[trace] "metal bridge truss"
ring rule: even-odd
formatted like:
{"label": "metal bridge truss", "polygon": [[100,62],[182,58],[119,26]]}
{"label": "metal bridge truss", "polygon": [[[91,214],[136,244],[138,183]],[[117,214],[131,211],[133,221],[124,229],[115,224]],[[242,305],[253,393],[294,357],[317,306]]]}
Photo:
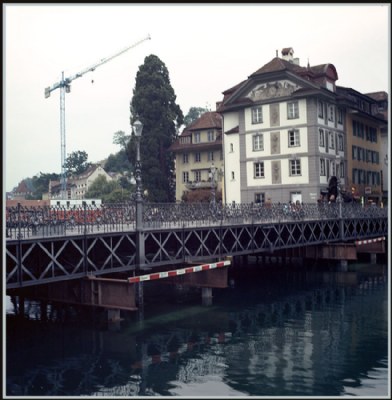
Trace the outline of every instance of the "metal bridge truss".
{"label": "metal bridge truss", "polygon": [[117,273],[126,273],[131,276],[145,272],[139,270],[153,269],[158,270],[174,264],[182,264],[207,259],[221,259],[227,256],[246,255],[272,252],[278,250],[330,243],[354,241],[363,238],[371,238],[388,234],[388,219],[382,216],[370,218],[305,220],[261,223],[246,223],[225,225],[218,222],[196,227],[186,226],[145,228],[143,232],[145,255],[145,264],[137,265],[137,231],[120,232],[97,232],[90,234],[36,238],[17,240],[7,240],[6,251],[6,287],[10,289],[90,276],[99,276]]}

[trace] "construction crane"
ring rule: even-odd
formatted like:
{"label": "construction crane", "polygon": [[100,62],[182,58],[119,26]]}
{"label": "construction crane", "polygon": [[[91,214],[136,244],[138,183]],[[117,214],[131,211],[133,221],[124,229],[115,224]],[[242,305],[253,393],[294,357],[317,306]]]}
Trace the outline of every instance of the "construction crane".
{"label": "construction crane", "polygon": [[100,61],[85,69],[67,78],[64,77],[64,73],[63,71],[61,81],[56,83],[50,87],[45,88],[45,98],[50,97],[51,92],[59,88],[60,90],[60,126],[61,148],[61,176],[60,180],[61,188],[61,197],[64,199],[68,197],[66,196],[67,190],[67,180],[65,167],[66,151],[66,140],[65,117],[65,93],[70,93],[71,89],[71,82],[76,79],[81,77],[88,72],[93,72],[98,67],[108,62],[145,41],[151,39],[150,35],[137,42],[106,58],[101,59]]}

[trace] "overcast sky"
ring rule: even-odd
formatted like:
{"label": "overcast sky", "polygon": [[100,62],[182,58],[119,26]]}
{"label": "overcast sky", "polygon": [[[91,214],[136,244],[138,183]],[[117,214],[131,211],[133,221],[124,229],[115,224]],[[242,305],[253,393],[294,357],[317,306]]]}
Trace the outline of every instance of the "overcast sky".
{"label": "overcast sky", "polygon": [[48,99],[44,98],[44,89],[60,81],[62,70],[67,78],[151,34],[151,38],[73,82],[65,101],[66,133],[66,155],[74,151],[86,151],[90,162],[97,162],[118,151],[119,147],[113,144],[113,134],[120,129],[130,135],[129,106],[138,68],[149,54],[157,55],[168,69],[172,86],[177,96],[177,101],[185,116],[191,106],[215,108],[216,102],[222,100],[222,92],[240,82],[276,56],[276,50],[291,46],[301,65],[332,63],[338,71],[338,85],[352,88],[360,92],[389,91],[390,81],[390,5],[384,4],[309,5],[225,4],[159,4],[80,5],[54,4],[31,5],[3,4],[3,56],[5,61],[3,103],[3,165],[5,190],[10,191],[23,179],[41,173],[61,172],[60,125],[60,89],[53,91]]}

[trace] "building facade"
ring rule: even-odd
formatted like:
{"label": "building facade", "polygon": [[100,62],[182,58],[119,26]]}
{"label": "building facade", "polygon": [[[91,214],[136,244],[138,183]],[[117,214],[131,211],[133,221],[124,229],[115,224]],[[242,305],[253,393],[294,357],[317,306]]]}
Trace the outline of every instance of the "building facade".
{"label": "building facade", "polygon": [[297,202],[316,202],[327,189],[332,178],[336,177],[342,191],[347,187],[347,170],[350,166],[347,161],[347,126],[350,122],[346,118],[348,108],[336,86],[338,75],[335,66],[331,64],[301,67],[298,59],[293,58],[293,48],[284,48],[282,52],[282,58],[276,57],[248,77],[249,78],[223,93],[224,97],[217,110],[222,116],[224,167],[224,177],[225,183],[224,202],[231,203]]}
{"label": "building facade", "polygon": [[173,144],[170,149],[175,155],[176,175],[176,201],[183,201],[190,192],[205,191],[211,190],[211,195],[219,196],[222,189],[223,156],[222,149],[222,118],[217,112],[207,112],[202,115],[188,127],[187,127]]}
{"label": "building facade", "polygon": [[345,116],[346,136],[347,140],[346,144],[347,150],[346,155],[347,169],[346,190],[350,190],[355,199],[361,200],[365,204],[373,202],[378,204],[381,203],[383,195],[382,190],[382,175],[383,153],[382,146],[383,142],[381,133],[386,129],[386,122],[379,113],[377,102],[371,97],[360,93],[350,88],[337,87],[337,93],[340,95],[339,102],[346,110]]}

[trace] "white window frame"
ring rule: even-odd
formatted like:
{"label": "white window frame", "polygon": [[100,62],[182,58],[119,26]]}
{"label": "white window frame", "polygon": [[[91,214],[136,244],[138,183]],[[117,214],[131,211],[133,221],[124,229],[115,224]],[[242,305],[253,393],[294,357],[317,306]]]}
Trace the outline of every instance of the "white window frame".
{"label": "white window frame", "polygon": [[318,100],[318,117],[320,118],[324,118],[324,103],[322,101]]}
{"label": "white window frame", "polygon": [[196,152],[195,155],[195,163],[197,163],[201,162],[201,154],[200,152]]}
{"label": "white window frame", "polygon": [[213,151],[209,151],[208,154],[208,161],[214,161],[214,153]]}
{"label": "white window frame", "polygon": [[255,106],[257,107],[252,107],[251,111],[252,119],[252,124],[256,124],[264,122],[263,121],[262,106]]}
{"label": "white window frame", "polygon": [[189,162],[189,154],[187,153],[183,153],[183,164],[188,164]]}
{"label": "white window frame", "polygon": [[215,141],[215,132],[212,130],[208,130],[207,133],[207,137],[209,142]]}
{"label": "white window frame", "polygon": [[201,141],[201,136],[200,132],[194,132],[194,143],[200,143]]}
{"label": "white window frame", "polygon": [[252,137],[253,147],[253,151],[263,151],[264,149],[264,138],[262,133],[257,133]]}
{"label": "white window frame", "polygon": [[300,145],[300,133],[299,129],[291,129],[289,130],[288,131],[288,147],[299,147]]}
{"label": "white window frame", "polygon": [[194,171],[194,182],[200,182],[201,180],[201,171],[197,170],[198,171]]}
{"label": "white window frame", "polygon": [[326,176],[326,168],[325,159],[321,158],[320,161],[320,176]]}
{"label": "white window frame", "polygon": [[254,178],[263,178],[265,177],[264,162],[262,161],[256,161],[258,162],[254,162]]}
{"label": "white window frame", "polygon": [[183,174],[183,183],[188,183],[189,181],[189,173],[188,171],[184,171]]}
{"label": "white window frame", "polygon": [[293,159],[289,160],[289,176],[301,176],[301,160],[299,159]]}
{"label": "white window frame", "polygon": [[329,131],[328,133],[329,137],[328,136],[329,149],[335,149],[335,133],[333,131]]}
{"label": "white window frame", "polygon": [[319,129],[319,146],[321,147],[325,147],[325,133],[324,129],[320,128]]}
{"label": "white window frame", "polygon": [[299,117],[299,106],[298,101],[293,101],[291,102],[287,102],[287,119],[298,119]]}

